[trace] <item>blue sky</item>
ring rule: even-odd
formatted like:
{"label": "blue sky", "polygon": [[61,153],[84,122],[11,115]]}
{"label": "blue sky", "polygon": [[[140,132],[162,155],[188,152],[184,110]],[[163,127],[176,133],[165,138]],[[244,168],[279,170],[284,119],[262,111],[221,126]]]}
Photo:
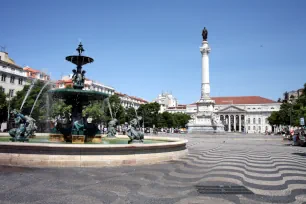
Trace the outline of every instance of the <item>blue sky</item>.
{"label": "blue sky", "polygon": [[81,39],[87,52],[83,53],[94,58],[95,62],[84,67],[88,77],[114,87],[121,92],[151,100],[155,98],[161,91],[171,91],[178,99],[180,103],[191,103],[199,99],[200,95],[201,71],[201,55],[199,49],[201,42],[201,31],[205,25],[209,32],[208,40],[212,50],[210,56],[210,70],[211,96],[234,96],[257,95],[276,100],[287,90],[292,90],[302,87],[306,80],[306,11],[306,0],[257,0],[221,0],[208,1],[202,0],[185,1],[179,0],[172,1],[156,0],[127,0],[99,1],[60,0],[46,1],[33,0],[21,1],[13,0],[1,2],[1,17],[0,45],[5,46],[10,56],[21,66],[27,65],[36,69],[49,70],[53,79],[58,79],[63,75],[68,75],[75,66],[65,61],[65,56],[74,54],[78,43]]}

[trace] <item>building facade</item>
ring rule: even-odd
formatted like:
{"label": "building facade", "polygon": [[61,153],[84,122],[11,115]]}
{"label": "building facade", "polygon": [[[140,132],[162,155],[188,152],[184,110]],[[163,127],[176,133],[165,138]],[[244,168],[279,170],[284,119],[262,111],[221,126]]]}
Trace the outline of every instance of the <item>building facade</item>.
{"label": "building facade", "polygon": [[161,93],[163,94],[159,94],[157,98],[154,100],[152,101],[154,102],[158,102],[156,103],[160,104],[160,113],[163,113],[161,112],[167,111],[167,109],[171,108],[172,111],[176,110],[177,105],[178,107],[178,102],[176,98],[170,93]]}
{"label": "building facade", "polygon": [[[84,90],[92,90],[105,93],[109,95],[114,95],[115,93],[115,89],[112,87],[108,86],[96,81],[89,79],[85,79],[84,86]],[[68,75],[70,76],[63,76],[62,79],[57,81],[56,83],[56,87],[59,88],[65,88],[69,86],[73,88],[72,75]]]}
{"label": "building facade", "polygon": [[1,77],[0,81],[0,85],[5,94],[6,94],[10,97],[16,96],[16,92],[21,91],[25,85],[29,84],[28,80],[27,79],[27,75],[23,68],[15,64],[14,60],[13,60],[9,57],[7,52],[0,52],[0,77]]}
{"label": "building facade", "polygon": [[[275,101],[258,96],[242,96],[240,97],[211,97],[211,99],[215,101],[214,110],[213,112],[218,116],[224,125],[225,131],[230,132],[236,132],[259,133],[263,133],[266,131],[274,131],[274,127],[269,124],[267,119],[273,111],[279,111],[281,103],[275,102]],[[187,105],[186,109],[186,113],[191,115],[197,112],[197,106],[194,102],[194,104]]]}
{"label": "building facade", "polygon": [[138,109],[140,105],[148,103],[149,102],[141,98],[133,96],[129,96],[129,95],[118,92],[115,92],[115,94],[119,97],[121,101],[121,105],[125,108],[134,107],[132,108]]}
{"label": "building facade", "polygon": [[31,80],[35,80],[48,81],[50,80],[50,76],[44,72],[39,70],[34,69],[28,66],[24,67],[23,69],[26,73],[27,78]]}

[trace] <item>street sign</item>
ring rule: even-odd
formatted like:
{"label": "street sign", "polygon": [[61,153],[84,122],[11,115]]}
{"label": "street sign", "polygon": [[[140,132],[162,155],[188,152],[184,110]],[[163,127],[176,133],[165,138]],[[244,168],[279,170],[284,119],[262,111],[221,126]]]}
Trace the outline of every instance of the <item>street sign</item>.
{"label": "street sign", "polygon": [[303,126],[305,125],[304,118],[300,118],[300,125]]}

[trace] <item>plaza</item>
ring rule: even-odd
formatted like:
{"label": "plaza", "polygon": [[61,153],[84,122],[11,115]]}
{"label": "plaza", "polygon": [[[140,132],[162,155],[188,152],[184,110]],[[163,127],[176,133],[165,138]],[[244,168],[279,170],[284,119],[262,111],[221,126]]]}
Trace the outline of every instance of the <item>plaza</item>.
{"label": "plaza", "polygon": [[[302,147],[293,147],[279,136],[267,136],[247,134],[238,134],[232,133],[224,135],[180,135],[179,137],[189,140],[188,146],[189,154],[181,159],[152,165],[138,165],[104,168],[46,168],[0,167],[0,177],[1,181],[0,190],[1,204],[21,203],[139,203],[143,204],[148,203],[243,203],[249,204],[262,203],[306,203],[306,150]],[[240,189],[230,193],[225,187]],[[201,190],[199,186],[206,186],[207,190]]]}

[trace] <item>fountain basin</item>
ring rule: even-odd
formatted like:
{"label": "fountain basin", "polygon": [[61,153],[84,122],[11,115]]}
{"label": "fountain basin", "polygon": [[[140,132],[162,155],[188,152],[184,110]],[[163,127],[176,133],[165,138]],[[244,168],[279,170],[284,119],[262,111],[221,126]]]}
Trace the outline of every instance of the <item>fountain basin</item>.
{"label": "fountain basin", "polygon": [[[7,142],[0,142],[0,165],[34,167],[100,167],[111,166],[134,165],[138,165],[151,164],[173,160],[175,160],[186,155],[188,151],[186,147],[188,140],[170,137],[155,137],[145,136],[145,140],[151,140],[164,141],[150,144],[77,144],[45,143],[29,143]],[[115,137],[118,139],[128,140],[128,137],[123,135]]]}
{"label": "fountain basin", "polygon": [[60,99],[74,99],[77,97],[83,101],[102,100],[110,96],[108,94],[96,91],[90,90],[69,89],[55,89],[53,90],[49,90],[48,93],[52,95],[52,97]]}

